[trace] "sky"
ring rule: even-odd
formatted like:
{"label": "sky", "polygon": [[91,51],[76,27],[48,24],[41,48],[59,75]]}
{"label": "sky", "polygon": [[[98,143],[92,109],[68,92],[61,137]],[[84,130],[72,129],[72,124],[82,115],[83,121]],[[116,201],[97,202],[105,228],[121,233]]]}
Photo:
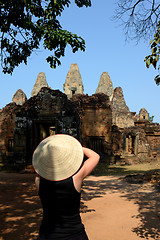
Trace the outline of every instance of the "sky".
{"label": "sky", "polygon": [[65,57],[61,58],[61,66],[59,66],[55,69],[51,69],[45,58],[51,54],[42,48],[32,54],[28,60],[28,65],[22,64],[14,70],[13,75],[3,74],[1,68],[0,77],[0,108],[11,102],[13,96],[18,89],[22,89],[26,95],[28,99],[31,97],[31,91],[39,73],[44,72],[46,76],[47,84],[53,89],[58,89],[63,92],[63,85],[65,82],[66,77],[72,63],[78,64],[84,87],[84,94],[90,95],[94,94],[99,83],[100,77],[103,72],[108,72],[113,84],[113,88],[121,87],[123,91],[125,101],[131,112],[135,112],[138,114],[141,108],[145,108],[149,113],[150,116],[154,116],[154,122],[160,123],[160,114],[158,104],[160,101],[160,86],[155,85],[154,78],[157,74],[157,73],[152,66],[148,69],[146,68],[144,60],[145,56],[150,54],[150,47],[149,45],[150,39],[146,42],[142,41],[137,44],[133,41],[126,42],[123,28],[116,22],[112,20],[115,8],[115,1],[97,0],[93,0],[91,8],[79,8],[72,4],[71,3],[70,7],[65,9],[60,19],[60,22],[63,28],[84,38],[86,43],[86,51],[82,52],[72,53],[71,48],[68,46],[65,52]]}

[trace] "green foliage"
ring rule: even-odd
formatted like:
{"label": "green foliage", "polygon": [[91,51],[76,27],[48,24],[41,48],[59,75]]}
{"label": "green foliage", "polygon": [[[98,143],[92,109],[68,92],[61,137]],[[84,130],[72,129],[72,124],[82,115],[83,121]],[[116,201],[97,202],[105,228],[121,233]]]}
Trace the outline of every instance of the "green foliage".
{"label": "green foliage", "polygon": [[148,113],[148,119],[152,124],[153,122],[154,116],[150,116]]}
{"label": "green foliage", "polygon": [[[158,66],[160,51],[160,23],[159,21],[156,32],[154,35],[154,39],[150,41],[151,49],[151,54],[145,57],[144,61],[146,62],[146,66],[148,69],[151,64],[154,68],[159,70],[160,69],[160,65]],[[159,74],[155,77],[155,81],[158,86],[160,83],[160,74]]]}
{"label": "green foliage", "polygon": [[[61,15],[65,7],[70,7],[68,6],[72,3],[68,0],[4,0],[0,0],[0,46],[1,50],[0,54],[1,60],[1,65],[4,73],[12,74],[14,68],[23,62],[27,65],[27,60],[34,50],[39,49],[41,41],[43,44],[43,48],[51,51],[51,56],[47,57],[47,61],[52,68],[56,68],[56,66],[61,64],[60,58],[65,55],[65,49],[67,45],[71,46],[73,53],[77,52],[78,50],[85,51],[85,41],[80,37],[68,31],[63,29],[58,19]],[[75,0],[75,4],[79,7],[84,7],[82,6],[91,7],[91,0]]]}

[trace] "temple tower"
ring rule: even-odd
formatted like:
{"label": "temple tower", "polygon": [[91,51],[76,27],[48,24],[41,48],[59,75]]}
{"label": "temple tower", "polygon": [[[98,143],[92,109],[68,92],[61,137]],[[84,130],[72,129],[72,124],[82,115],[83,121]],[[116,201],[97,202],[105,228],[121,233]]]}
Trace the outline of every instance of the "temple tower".
{"label": "temple tower", "polygon": [[46,79],[45,73],[41,72],[38,74],[38,76],[35,83],[33,87],[33,89],[31,93],[31,97],[32,97],[38,94],[38,93],[42,87],[49,87],[47,82]]}
{"label": "temple tower", "polygon": [[149,115],[146,109],[144,108],[142,108],[139,112],[139,120],[148,120],[148,117]]}
{"label": "temple tower", "polygon": [[111,104],[112,114],[112,125],[115,125],[119,127],[120,128],[124,128],[133,127],[134,125],[134,121],[132,117],[131,113],[127,105],[126,104],[124,97],[123,92],[121,87],[116,87],[118,88],[115,88]]}
{"label": "temple tower", "polygon": [[16,105],[23,105],[27,100],[26,94],[20,89],[16,91],[16,92],[13,96],[12,101],[16,103]]}
{"label": "temple tower", "polygon": [[99,85],[98,83],[98,88],[96,89],[96,93],[103,93],[107,95],[109,98],[111,102],[112,99],[114,90],[113,87],[112,82],[108,73],[109,72],[103,72],[100,78]]}
{"label": "temple tower", "polygon": [[63,85],[63,89],[65,94],[67,95],[68,99],[73,98],[71,97],[75,94],[83,94],[84,89],[82,81],[80,72],[79,71],[78,65],[76,64],[71,64],[70,69],[67,75],[65,83]]}

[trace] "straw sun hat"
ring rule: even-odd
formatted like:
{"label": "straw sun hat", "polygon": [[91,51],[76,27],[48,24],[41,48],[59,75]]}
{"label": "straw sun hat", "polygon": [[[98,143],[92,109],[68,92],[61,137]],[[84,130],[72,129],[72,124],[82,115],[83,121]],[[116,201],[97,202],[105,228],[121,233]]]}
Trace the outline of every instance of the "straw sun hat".
{"label": "straw sun hat", "polygon": [[77,172],[81,165],[83,160],[83,150],[81,145],[78,140],[71,136],[63,134],[58,134],[56,135],[50,136],[45,139],[38,145],[33,154],[33,166],[36,172],[42,177],[48,180],[57,181],[65,179],[71,176],[75,173]]}

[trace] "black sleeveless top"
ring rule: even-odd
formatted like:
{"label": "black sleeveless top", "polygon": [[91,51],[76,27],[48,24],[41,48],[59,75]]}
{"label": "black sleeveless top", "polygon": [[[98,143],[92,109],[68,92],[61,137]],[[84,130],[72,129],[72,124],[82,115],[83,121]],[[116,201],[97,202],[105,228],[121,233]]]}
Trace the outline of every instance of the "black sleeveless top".
{"label": "black sleeveless top", "polygon": [[39,236],[40,238],[53,239],[57,239],[55,240],[61,239],[66,240],[72,237],[77,236],[85,231],[80,216],[80,193],[75,189],[72,177],[61,181],[49,181],[45,179],[40,177],[39,195],[40,197],[43,209],[43,219],[40,227]]}

